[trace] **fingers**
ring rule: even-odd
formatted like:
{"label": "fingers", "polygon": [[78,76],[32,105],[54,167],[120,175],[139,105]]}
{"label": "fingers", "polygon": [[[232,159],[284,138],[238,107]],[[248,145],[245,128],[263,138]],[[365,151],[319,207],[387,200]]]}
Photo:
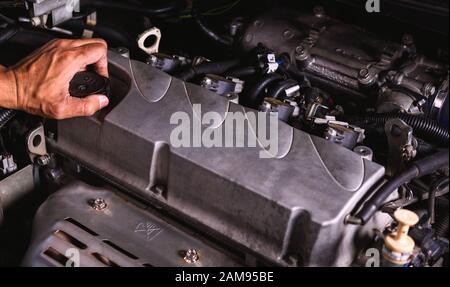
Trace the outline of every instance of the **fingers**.
{"label": "fingers", "polygon": [[108,105],[109,104],[109,100],[106,96],[102,95],[92,95],[82,99],[73,97],[68,97],[65,102],[60,104],[60,106],[57,110],[57,113],[53,117],[58,120],[72,118],[76,117],[91,116]]}
{"label": "fingers", "polygon": [[103,39],[95,38],[90,38],[88,39],[62,39],[54,40],[48,43],[43,47],[42,48],[47,51],[51,49],[58,48],[64,49],[80,47],[81,46],[93,44],[99,44],[103,45],[107,48],[107,44]]}
{"label": "fingers", "polygon": [[78,67],[76,72],[83,69],[87,66],[92,65],[97,73],[105,77],[108,77],[108,69],[107,50],[107,46],[102,43],[89,43],[91,44],[82,45],[71,49],[77,56],[75,57],[76,63]]}

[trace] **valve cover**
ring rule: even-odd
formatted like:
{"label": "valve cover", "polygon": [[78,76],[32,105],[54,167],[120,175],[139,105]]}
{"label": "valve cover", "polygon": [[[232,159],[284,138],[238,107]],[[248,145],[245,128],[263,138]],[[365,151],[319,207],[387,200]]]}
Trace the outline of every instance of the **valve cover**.
{"label": "valve cover", "polygon": [[[364,230],[370,230],[376,222],[371,222],[364,227],[344,225],[344,218],[355,206],[383,177],[385,171],[382,166],[364,159],[347,149],[293,128],[282,122],[278,123],[278,152],[275,158],[260,158],[261,147],[236,148],[174,147],[170,144],[170,137],[175,126],[169,122],[175,112],[184,111],[192,119],[197,116],[193,104],[201,104],[203,114],[212,111],[225,116],[227,111],[257,112],[233,103],[227,99],[196,85],[185,83],[147,65],[121,56],[112,52],[109,56],[111,80],[111,106],[89,118],[78,118],[58,122],[56,137],[47,141],[52,150],[81,164],[141,198],[216,237],[277,264],[284,265],[298,264],[312,266],[349,265],[356,254],[356,246],[347,242],[370,235]],[[243,131],[245,137],[249,136],[251,128]]]}

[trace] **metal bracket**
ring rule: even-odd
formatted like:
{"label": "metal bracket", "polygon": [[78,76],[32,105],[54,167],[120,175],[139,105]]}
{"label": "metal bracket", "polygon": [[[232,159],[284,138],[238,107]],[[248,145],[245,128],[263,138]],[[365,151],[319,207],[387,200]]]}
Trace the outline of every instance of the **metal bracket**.
{"label": "metal bracket", "polygon": [[26,141],[27,139],[27,147],[30,158],[34,163],[35,158],[38,157],[44,156],[48,154],[46,146],[45,137],[44,127],[41,124],[40,126],[31,131],[28,135]]}
{"label": "metal bracket", "polygon": [[[138,44],[139,48],[149,55],[160,52],[159,51],[159,47],[161,39],[161,32],[158,28],[154,27],[148,30],[147,30],[138,36]],[[146,41],[150,38],[154,38],[152,44],[150,45],[146,45]]]}
{"label": "metal bracket", "polygon": [[389,148],[389,153],[387,171],[387,175],[392,176],[405,167],[406,163],[415,157],[417,153],[417,140],[413,136],[413,129],[403,121],[399,119],[392,119],[387,122],[385,126],[385,132],[387,136]]}

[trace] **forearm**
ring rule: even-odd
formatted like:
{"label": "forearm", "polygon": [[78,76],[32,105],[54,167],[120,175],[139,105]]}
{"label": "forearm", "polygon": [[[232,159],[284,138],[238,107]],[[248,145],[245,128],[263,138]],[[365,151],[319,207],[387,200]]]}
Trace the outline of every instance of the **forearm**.
{"label": "forearm", "polygon": [[14,72],[0,65],[0,108],[15,109],[17,108],[17,99],[16,84],[16,80]]}

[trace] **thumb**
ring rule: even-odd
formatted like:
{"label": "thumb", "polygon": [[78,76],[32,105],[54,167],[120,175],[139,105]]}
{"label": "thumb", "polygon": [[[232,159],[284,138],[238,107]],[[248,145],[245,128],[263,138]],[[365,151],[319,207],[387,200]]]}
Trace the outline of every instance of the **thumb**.
{"label": "thumb", "polygon": [[92,95],[85,98],[81,98],[69,97],[66,102],[67,106],[66,111],[66,115],[64,115],[64,118],[69,118],[87,116],[91,116],[109,104],[109,99],[104,95]]}

